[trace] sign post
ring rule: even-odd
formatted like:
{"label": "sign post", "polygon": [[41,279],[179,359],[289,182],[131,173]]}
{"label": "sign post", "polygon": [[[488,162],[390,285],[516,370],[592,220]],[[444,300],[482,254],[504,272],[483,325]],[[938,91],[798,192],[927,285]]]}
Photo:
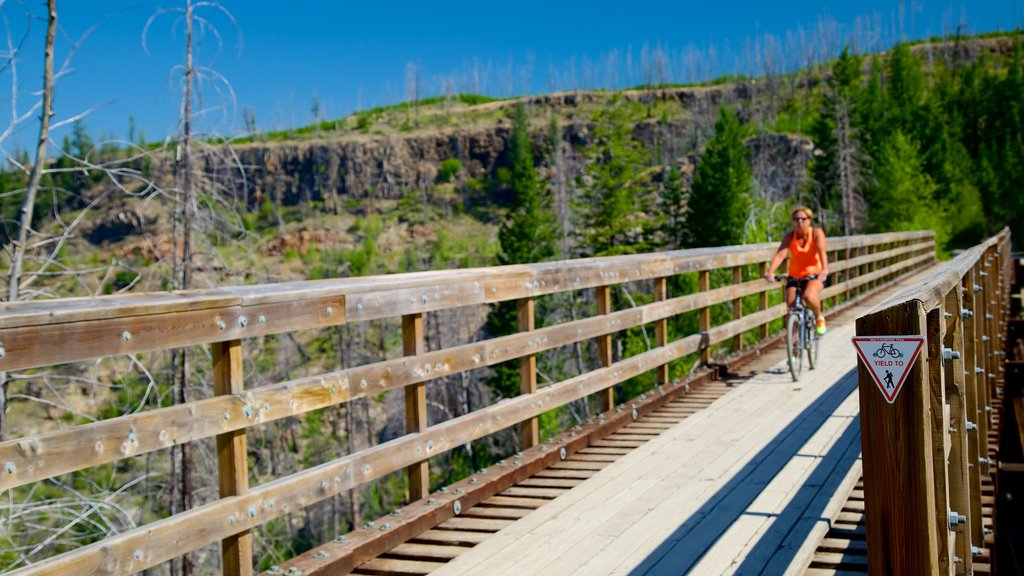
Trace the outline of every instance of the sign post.
{"label": "sign post", "polygon": [[859,359],[858,370],[866,533],[869,573],[891,576],[911,576],[942,573],[938,560],[939,538],[947,538],[945,532],[940,535],[934,522],[936,505],[935,464],[933,450],[931,400],[928,365],[942,359],[932,358],[932,340],[927,335],[926,311],[917,299],[877,309],[857,319],[857,336],[853,340]]}

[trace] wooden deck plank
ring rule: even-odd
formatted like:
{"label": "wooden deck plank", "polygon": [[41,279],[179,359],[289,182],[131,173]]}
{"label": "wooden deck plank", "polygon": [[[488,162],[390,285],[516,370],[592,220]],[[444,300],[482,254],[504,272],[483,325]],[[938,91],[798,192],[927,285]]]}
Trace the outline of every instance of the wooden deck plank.
{"label": "wooden deck plank", "polygon": [[433,529],[420,534],[411,540],[412,543],[417,543],[447,545],[470,547],[474,546],[483,542],[489,537],[489,533],[454,530]]}
{"label": "wooden deck plank", "polygon": [[481,506],[496,506],[513,508],[514,507],[529,509],[536,509],[543,505],[543,501],[539,501],[533,498],[519,498],[507,496],[493,496],[479,505]]}
{"label": "wooden deck plank", "polygon": [[445,565],[443,562],[415,561],[383,558],[375,558],[356,568],[352,573],[357,575],[408,576],[417,576],[427,574]]}
{"label": "wooden deck plank", "polygon": [[391,550],[384,556],[391,557],[399,557],[406,559],[432,561],[442,561],[446,562],[466,552],[469,549],[463,546],[413,543],[403,543]]}
{"label": "wooden deck plank", "polygon": [[505,520],[472,518],[459,516],[450,519],[439,525],[439,528],[446,529],[485,532],[495,532],[504,528],[512,524],[512,520]]}

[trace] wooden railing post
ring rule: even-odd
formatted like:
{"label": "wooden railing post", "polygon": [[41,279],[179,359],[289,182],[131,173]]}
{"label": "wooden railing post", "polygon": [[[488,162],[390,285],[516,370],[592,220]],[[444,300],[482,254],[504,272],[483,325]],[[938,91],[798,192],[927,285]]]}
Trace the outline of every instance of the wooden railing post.
{"label": "wooden railing post", "polygon": [[991,406],[991,380],[992,366],[991,359],[990,324],[991,308],[989,304],[988,273],[984,266],[985,256],[984,254],[975,267],[973,291],[974,291],[976,331],[976,354],[978,366],[978,406],[979,448],[979,474],[987,475],[991,472],[987,462],[989,450],[989,438]]}
{"label": "wooden railing post", "polygon": [[[710,360],[710,342],[706,339],[710,330],[710,308],[706,306],[699,309],[699,329],[705,339],[701,349],[700,360],[703,365],[709,364]],[[701,270],[698,274],[698,288],[700,292],[707,292],[710,288],[710,272],[707,270]]]}
{"label": "wooden railing post", "polygon": [[[732,301],[732,316],[735,321],[743,317],[742,302],[742,296]],[[742,284],[742,266],[735,266],[732,270],[732,278],[733,284]],[[734,352],[742,351],[742,333],[741,333],[734,336],[732,346]]]}
{"label": "wooden railing post", "polygon": [[[426,431],[428,425],[426,399],[426,382],[421,382],[405,386],[405,411],[406,433],[416,433]],[[424,333],[423,317],[421,313],[402,315],[403,355],[408,356],[420,355],[426,352]],[[409,503],[421,499],[429,493],[429,460],[426,459],[406,467],[409,487]]]}
{"label": "wooden railing post", "polygon": [[963,362],[965,385],[965,419],[964,426],[967,432],[967,456],[969,464],[969,489],[970,499],[969,506],[971,522],[972,542],[983,542],[983,530],[980,520],[982,516],[981,487],[981,477],[978,463],[981,456],[984,436],[982,431],[988,429],[982,421],[983,415],[979,409],[981,399],[980,390],[984,382],[983,374],[978,373],[979,366],[976,354],[977,341],[974,282],[975,272],[971,269],[963,279],[962,301],[960,313],[963,321],[963,331],[964,345]]}
{"label": "wooden railing post", "polygon": [[[858,362],[859,395],[861,415],[862,459],[865,500],[865,515],[869,573],[896,576],[938,573],[938,564],[936,555],[938,534],[935,520],[934,457],[930,427],[930,389],[928,385],[928,360],[923,352],[908,372],[901,391],[892,404],[887,402],[863,362]],[[893,335],[923,335],[927,333],[925,312],[920,301],[910,300],[859,318],[856,323],[858,336]]]}
{"label": "wooden railing post", "polygon": [[[245,428],[217,435],[216,440],[218,463],[219,494],[221,498],[242,495],[248,492],[248,469],[246,431]],[[215,394],[219,396],[237,394],[244,392],[242,347],[239,339],[211,344]],[[252,539],[250,531],[246,530],[222,540],[221,547],[223,571],[224,576],[248,576],[252,574]]]}
{"label": "wooden railing post", "polygon": [[931,446],[933,451],[929,457],[934,459],[932,476],[928,479],[931,483],[934,495],[933,509],[928,516],[928,521],[932,523],[936,532],[938,574],[951,574],[953,563],[953,553],[951,545],[949,516],[948,511],[952,510],[962,514],[963,510],[952,509],[950,505],[948,469],[946,465],[946,459],[950,445],[949,432],[950,408],[947,403],[944,363],[949,361],[944,361],[945,323],[942,306],[926,313],[926,335],[925,348],[922,361],[927,361],[927,380],[925,384],[930,405],[928,412],[930,419],[926,424],[925,434],[930,436]]}
{"label": "wooden railing post", "polygon": [[[768,306],[768,290],[764,290],[759,293],[759,310],[762,311],[767,310]],[[767,339],[770,332],[770,327],[769,322],[766,322],[760,326],[760,336],[762,340]],[[759,267],[759,276],[763,278],[767,273],[767,263],[761,263]]]}
{"label": "wooden railing post", "polygon": [[[657,347],[665,347],[668,343],[668,319],[663,319],[655,322],[655,338]],[[663,301],[668,299],[667,282],[667,278],[662,277],[654,279],[654,297],[656,301]],[[655,372],[655,381],[657,386],[663,386],[669,384],[669,364],[658,365]]]}
{"label": "wooden railing post", "polygon": [[966,518],[964,523],[958,523],[955,529],[955,544],[951,553],[960,560],[959,565],[967,575],[973,571],[972,538],[972,526],[981,519],[972,515],[970,500],[970,465],[967,433],[965,420],[967,415],[964,362],[965,358],[965,348],[962,317],[960,313],[962,306],[962,294],[957,285],[946,297],[945,310],[948,316],[943,346],[955,352],[952,358],[945,363],[945,395],[949,408],[948,429],[950,445],[948,452],[947,469],[949,508]]}
{"label": "wooden railing post", "polygon": [[[597,343],[600,362],[602,367],[611,366],[613,357],[612,352],[612,334],[606,334],[597,338]],[[597,313],[600,315],[609,314],[612,310],[611,295],[610,286],[598,286],[595,290],[596,295]],[[615,405],[615,391],[613,386],[606,389],[600,393],[600,409],[602,413],[612,410]]]}
{"label": "wooden railing post", "polygon": [[[520,392],[524,394],[531,394],[537,391],[536,354],[530,354],[520,358]],[[517,310],[518,330],[522,332],[533,331],[535,327],[535,301],[531,296],[517,300]],[[526,449],[536,446],[539,442],[539,432],[538,417],[533,417],[523,422],[521,429],[521,448]]]}

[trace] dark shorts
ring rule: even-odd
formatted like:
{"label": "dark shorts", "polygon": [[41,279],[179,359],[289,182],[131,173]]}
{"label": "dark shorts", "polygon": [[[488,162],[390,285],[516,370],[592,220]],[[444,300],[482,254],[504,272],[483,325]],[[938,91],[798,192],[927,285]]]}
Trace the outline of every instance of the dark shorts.
{"label": "dark shorts", "polygon": [[799,288],[801,292],[805,291],[807,284],[810,280],[817,279],[817,275],[811,275],[801,278],[790,278],[787,280],[786,287],[787,289],[793,287]]}

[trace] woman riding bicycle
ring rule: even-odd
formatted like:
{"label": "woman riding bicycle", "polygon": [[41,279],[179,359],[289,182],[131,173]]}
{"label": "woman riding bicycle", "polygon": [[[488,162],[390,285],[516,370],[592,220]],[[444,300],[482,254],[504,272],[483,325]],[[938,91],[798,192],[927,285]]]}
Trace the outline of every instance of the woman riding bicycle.
{"label": "woman riding bicycle", "polygon": [[[826,238],[823,230],[812,226],[813,211],[804,206],[798,206],[792,212],[793,230],[785,234],[769,266],[765,279],[769,282],[774,282],[776,269],[785,257],[789,254],[788,277],[785,289],[786,306],[793,307],[797,288],[800,287],[803,301],[808,309],[815,314],[817,334],[822,335],[826,332],[825,318],[822,313],[819,294],[823,287],[828,274],[828,264]],[[813,280],[807,276],[816,276]]]}

